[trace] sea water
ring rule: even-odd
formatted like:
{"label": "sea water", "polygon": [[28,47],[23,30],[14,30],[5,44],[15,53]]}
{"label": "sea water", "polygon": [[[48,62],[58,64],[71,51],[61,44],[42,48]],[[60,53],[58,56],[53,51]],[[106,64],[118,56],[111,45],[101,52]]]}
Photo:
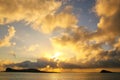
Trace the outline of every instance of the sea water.
{"label": "sea water", "polygon": [[7,72],[0,72],[0,80],[120,80],[120,73],[17,73],[11,72],[13,73]]}

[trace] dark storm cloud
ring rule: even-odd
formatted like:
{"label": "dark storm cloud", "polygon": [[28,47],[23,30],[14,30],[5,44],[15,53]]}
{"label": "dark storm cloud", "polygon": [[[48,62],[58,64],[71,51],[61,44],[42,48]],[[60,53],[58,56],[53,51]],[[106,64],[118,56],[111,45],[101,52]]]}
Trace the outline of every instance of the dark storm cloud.
{"label": "dark storm cloud", "polygon": [[59,64],[60,68],[67,69],[78,69],[83,68],[78,64],[68,63],[64,62],[60,62]]}
{"label": "dark storm cloud", "polygon": [[52,60],[44,59],[46,58],[40,58],[42,59],[37,59],[37,61],[36,62],[26,61],[18,63],[13,64],[15,63],[13,63],[5,66],[8,67],[15,67],[28,68],[44,68],[48,66],[48,65],[52,68],[62,68],[67,69],[80,68],[80,66],[75,64],[63,62],[56,62]]}
{"label": "dark storm cloud", "polygon": [[58,66],[56,65],[57,63],[52,61],[48,61],[50,60],[43,58],[41,59],[37,59],[37,61],[36,62],[26,61],[18,63],[7,65],[5,66],[8,67],[15,67],[16,65],[16,67],[29,68],[43,68],[47,66],[48,65],[54,68]]}

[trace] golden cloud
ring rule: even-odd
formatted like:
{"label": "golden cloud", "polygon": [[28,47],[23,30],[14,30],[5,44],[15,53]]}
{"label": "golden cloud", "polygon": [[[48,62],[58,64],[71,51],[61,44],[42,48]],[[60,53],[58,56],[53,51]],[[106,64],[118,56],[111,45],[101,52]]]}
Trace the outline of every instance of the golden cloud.
{"label": "golden cloud", "polygon": [[26,22],[27,24],[31,24],[31,25],[35,30],[42,31],[46,33],[52,32],[56,27],[60,27],[65,28],[73,25],[77,23],[77,20],[75,16],[70,13],[65,11],[58,13],[57,12],[57,11],[61,5],[61,1],[49,0],[13,0],[11,1],[7,0],[3,1],[5,0],[0,0],[0,24],[4,24],[22,20]]}
{"label": "golden cloud", "polygon": [[100,18],[100,22],[98,24],[98,28],[103,31],[101,32],[103,33],[102,36],[106,35],[107,38],[105,38],[110,40],[115,38],[115,37],[120,35],[119,30],[120,32],[120,23],[119,25],[120,17],[120,7],[119,9],[120,1],[119,0],[113,1],[115,0],[97,0],[95,8],[95,10],[97,14]]}
{"label": "golden cloud", "polygon": [[0,47],[9,46],[12,44],[10,41],[14,36],[16,31],[15,30],[13,26],[9,26],[8,29],[8,33],[5,37],[4,35],[4,38],[0,40]]}
{"label": "golden cloud", "polygon": [[30,45],[27,49],[28,52],[32,52],[36,50],[38,47],[39,49],[39,45],[37,44],[33,45]]}
{"label": "golden cloud", "polygon": [[47,33],[51,32],[57,27],[65,28],[70,27],[76,25],[77,21],[76,17],[73,15],[69,13],[63,12],[60,13],[55,15],[49,15],[45,17],[45,20],[44,18],[42,24],[41,22],[41,27],[43,31]]}
{"label": "golden cloud", "polygon": [[[120,66],[119,61],[120,63],[119,57],[120,55],[118,54],[119,50],[116,49],[119,45],[119,40],[117,44],[116,42],[117,40],[120,35],[119,30],[120,32],[120,23],[119,25],[120,17],[120,11],[119,4],[120,6],[120,1],[116,0],[117,1],[111,0],[97,0],[95,7],[95,10],[97,14],[100,18],[100,22],[98,24],[98,29],[94,32],[90,32],[87,30],[77,26],[77,28],[73,27],[70,27],[65,30],[64,31],[63,33],[56,37],[55,37],[51,40],[53,44],[54,47],[59,49],[63,49],[63,51],[65,51],[66,47],[68,51],[66,54],[71,52],[69,51],[75,52],[72,54],[76,54],[73,56],[75,59],[77,64],[82,64],[82,66],[87,67],[87,66],[96,67],[106,67],[105,64],[109,64],[108,68],[109,67],[114,67],[112,66],[118,67]],[[106,44],[106,43],[110,46],[114,47],[115,49],[116,50],[108,50],[108,52],[106,52],[102,46]],[[115,58],[112,58],[111,55],[113,55],[114,53]],[[110,65],[109,62],[112,62]],[[116,64],[116,66],[114,65],[112,64]],[[67,57],[66,58],[67,60]]]}
{"label": "golden cloud", "polygon": [[32,22],[36,21],[37,19],[41,19],[50,14],[54,12],[54,10],[56,10],[60,5],[60,3],[58,2],[53,1],[55,0],[16,0],[8,1],[10,0],[3,1],[5,0],[0,0],[0,17],[2,22],[0,23],[7,23],[11,22],[16,21],[24,20],[29,23]]}
{"label": "golden cloud", "polygon": [[[98,28],[95,32],[91,32],[86,29],[82,27],[78,27],[77,24],[77,18],[71,13],[66,12],[64,11],[57,13],[57,11],[61,5],[61,3],[53,0],[13,0],[13,2],[12,2],[8,0],[4,1],[5,0],[0,0],[0,20],[2,24],[18,21],[24,20],[26,23],[31,24],[32,28],[47,33],[51,32],[58,27],[60,27],[64,29],[63,33],[59,34],[59,36],[57,36],[51,39],[53,45],[56,51],[58,50],[59,51],[63,52],[62,56],[65,58],[63,64],[61,61],[61,66],[64,68],[68,68],[68,65],[71,65],[71,64],[72,63],[76,62],[75,65],[72,64],[72,66],[79,68],[82,68],[79,66],[85,67],[90,67],[94,68],[99,67],[120,67],[120,61],[118,52],[120,51],[115,48],[119,47],[119,41],[115,44],[116,41],[120,35],[120,23],[119,25],[120,17],[120,7],[119,9],[120,1],[118,0],[98,0],[96,1],[95,10],[96,14],[100,17],[100,20],[98,24]],[[35,67],[39,62],[40,66],[39,64],[37,67],[41,67],[43,68],[47,66],[48,65],[51,67],[58,67],[55,61],[51,62],[48,60],[38,60],[37,64],[36,62],[34,66]],[[110,50],[106,51],[101,47],[106,43],[111,43],[115,50]],[[9,38],[4,38],[1,42],[7,41],[6,44],[8,45],[10,38],[11,40],[12,35],[8,35]],[[34,51],[36,48],[33,46],[31,46],[28,51]],[[31,66],[31,62],[25,62],[26,64],[29,63]],[[67,62],[72,62],[69,64],[66,65]],[[71,56],[65,56],[66,54],[69,55],[73,55]],[[9,30],[9,33],[11,33],[11,30]],[[41,63],[47,63],[41,65]],[[28,64],[27,67],[31,67]],[[80,64],[80,66],[77,65],[76,64]],[[114,58],[111,57],[114,56]],[[108,66],[105,65],[108,64]]]}
{"label": "golden cloud", "polygon": [[13,62],[9,60],[0,60],[0,71],[6,70],[5,69],[5,65],[12,64]]}
{"label": "golden cloud", "polygon": [[[78,60],[77,61],[81,60],[81,62],[89,61],[89,57],[92,58],[94,57],[102,50],[100,46],[101,44],[101,43],[99,44],[91,41],[91,39],[89,38],[91,35],[91,34],[88,30],[83,27],[72,27],[68,29],[67,32],[63,33],[59,36],[55,37],[51,39],[52,42],[54,47],[59,51],[61,50],[62,51],[66,51],[65,55],[66,54],[70,54],[68,53],[73,52],[71,57],[73,58],[74,56],[74,60]],[[67,58],[69,56],[66,56],[66,60]],[[91,54],[93,55],[90,55]]]}

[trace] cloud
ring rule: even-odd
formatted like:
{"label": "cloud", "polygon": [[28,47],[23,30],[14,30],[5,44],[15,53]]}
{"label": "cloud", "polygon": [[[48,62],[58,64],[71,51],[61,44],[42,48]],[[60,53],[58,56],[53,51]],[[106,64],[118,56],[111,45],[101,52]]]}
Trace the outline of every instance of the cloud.
{"label": "cloud", "polygon": [[39,45],[37,44],[33,45],[30,45],[27,49],[28,52],[32,52],[39,48]]}
{"label": "cloud", "polygon": [[[61,12],[61,13],[54,15],[50,15],[46,16],[41,25],[43,27],[41,27],[43,31],[47,33],[51,32],[57,27],[65,28],[73,26],[77,24],[77,20],[75,16],[69,13]],[[49,26],[49,27],[48,28],[48,26]]]}
{"label": "cloud", "polygon": [[114,45],[114,49],[116,49],[120,51],[120,37],[118,40]]}
{"label": "cloud", "polygon": [[53,11],[57,9],[60,5],[60,3],[58,2],[53,1],[55,0],[44,0],[46,1],[42,0],[43,1],[37,0],[24,0],[26,1],[22,0],[13,0],[12,2],[8,0],[5,1],[1,0],[0,1],[0,17],[2,20],[0,21],[4,21],[0,23],[7,23],[17,21],[24,20],[29,23],[29,22],[33,22],[37,20],[37,19],[41,19],[50,14],[54,12]]}
{"label": "cloud", "polygon": [[120,35],[119,30],[120,32],[120,26],[119,22],[120,18],[119,19],[120,15],[120,7],[119,9],[120,1],[119,0],[113,1],[115,0],[108,0],[110,1],[105,0],[107,1],[101,0],[97,0],[96,3],[95,7],[95,11],[100,18],[100,20],[98,24],[99,31],[100,30],[102,31],[97,32],[101,35],[99,35],[101,39],[102,36],[104,41],[106,40],[107,41],[113,41],[116,37]]}
{"label": "cloud", "polygon": [[9,67],[14,67],[27,68],[40,68],[38,69],[46,68],[48,66],[51,68],[55,69],[56,68],[70,69],[76,68],[80,68],[80,66],[75,64],[65,62],[61,62],[57,61],[56,62],[53,60],[52,59],[50,60],[46,58],[40,58],[39,60],[38,58],[36,62],[26,61],[18,63],[14,63],[6,65],[4,66]]}
{"label": "cloud", "polygon": [[82,66],[78,64],[72,63],[60,62],[59,65],[60,68],[67,69],[82,69]]}
{"label": "cloud", "polygon": [[[120,29],[119,30],[120,26],[119,22],[120,16],[120,8],[119,10],[120,1],[116,0],[117,1],[112,0],[106,1],[102,0],[98,0],[96,1],[95,10],[96,14],[100,17],[100,21],[98,24],[98,28],[96,31],[92,32],[82,27],[76,26],[78,27],[70,27],[64,30],[65,31],[58,36],[52,38],[51,40],[54,47],[58,50],[63,49],[60,51],[66,51],[66,55],[67,53],[69,54],[71,50],[73,57],[75,57],[76,63],[80,65],[80,67],[87,68],[98,68],[103,67],[107,68],[120,67],[120,62],[119,47],[119,43],[118,39],[120,35],[119,33]],[[114,47],[110,50],[106,51],[102,46],[107,44],[112,47]],[[67,61],[67,56],[66,59]],[[72,60],[71,62],[73,63]],[[113,56],[115,57],[112,57]]]}
{"label": "cloud", "polygon": [[[71,58],[69,58],[69,61],[59,61],[61,60],[54,61],[54,59],[41,58],[37,59],[37,61],[36,62],[28,61],[21,62],[8,64],[3,65],[6,67],[10,67],[17,68],[15,67],[20,68],[35,68],[48,70],[45,68],[49,68],[48,67],[52,69],[58,69],[56,68],[63,69],[79,69],[94,68],[119,68],[120,66],[120,51],[116,50],[113,50],[109,51],[102,51],[95,55],[93,52],[93,54],[88,54],[91,56],[89,56],[85,59],[90,59],[83,62],[81,58],[79,61],[72,62],[70,62],[74,60]],[[94,57],[93,55],[94,54]]]}
{"label": "cloud", "polygon": [[13,62],[9,60],[0,60],[0,71],[3,71],[5,67],[5,65],[12,64],[13,64]]}
{"label": "cloud", "polygon": [[16,31],[15,30],[13,26],[9,26],[8,29],[8,33],[5,37],[4,35],[4,38],[0,40],[0,47],[12,46],[11,45],[13,44],[9,41],[14,37]]}
{"label": "cloud", "polygon": [[18,63],[17,63],[6,65],[6,67],[15,67],[16,65],[16,67],[29,68],[44,68],[49,65],[50,66],[54,68],[58,66],[56,66],[57,63],[49,60],[45,58],[40,58],[42,59],[37,59],[37,61],[36,62],[26,61]]}
{"label": "cloud", "polygon": [[22,0],[15,0],[11,1],[7,0],[6,1],[0,0],[0,22],[1,24],[5,24],[9,23],[23,20],[24,21],[28,24],[30,24],[32,28],[36,30],[46,32],[44,33],[49,33],[53,31],[56,27],[60,27],[65,28],[76,24],[77,22],[77,20],[75,16],[71,13],[68,12],[70,11],[65,11],[65,10],[58,12],[60,11],[58,11],[61,5],[62,1],[46,0],[24,0],[26,1]]}
{"label": "cloud", "polygon": [[[96,13],[100,20],[98,24],[98,28],[95,32],[91,32],[84,27],[78,26],[77,25],[77,18],[72,14],[71,10],[63,10],[59,12],[59,8],[62,4],[53,0],[42,0],[44,1],[36,0],[23,1],[19,0],[14,0],[14,3],[8,0],[6,1],[0,0],[0,18],[1,23],[6,24],[4,23],[9,23],[22,20],[29,24],[35,29],[39,31],[42,31],[46,33],[52,32],[57,28],[59,27],[63,29],[62,33],[59,34],[51,39],[52,44],[56,51],[60,51],[63,52],[62,57],[64,57],[64,59],[62,62],[58,57],[57,61],[56,61],[49,59],[43,58],[39,59],[35,62],[28,61],[6,65],[7,66],[12,66],[10,67],[16,66],[26,68],[44,68],[48,66],[54,68],[59,68],[57,67],[64,68],[72,69],[75,68],[102,68],[100,67],[107,68],[120,67],[120,54],[119,56],[120,50],[120,41],[118,40],[120,35],[120,23],[119,25],[120,17],[120,7],[119,9],[120,1],[118,0],[96,0],[96,3],[94,8]],[[110,50],[105,50],[102,46],[106,44],[110,45],[108,46],[114,47]],[[29,51],[33,51],[38,47],[35,47],[31,46],[28,50]],[[65,55],[69,55],[70,56],[65,56]],[[10,39],[12,38],[8,38],[8,40]],[[9,10],[7,9],[10,8]]]}
{"label": "cloud", "polygon": [[[96,42],[91,40],[91,32],[90,32],[86,29],[83,27],[70,27],[72,28],[68,28],[68,30],[65,30],[67,31],[63,33],[58,36],[55,37],[51,39],[52,43],[56,50],[61,51],[62,51],[66,54],[63,55],[68,54],[73,55],[69,57],[69,58],[76,57],[72,60],[68,60],[68,62],[73,62],[74,64],[74,61],[79,64],[79,60],[81,63],[82,64],[87,62],[91,59],[95,57],[102,51],[104,50],[101,47],[102,43],[96,43]],[[66,55],[65,59],[68,59],[68,55],[67,57]],[[71,54],[69,53],[72,52]]]}
{"label": "cloud", "polygon": [[[90,68],[120,68],[120,55],[119,55],[120,51],[117,50],[103,51],[95,56],[97,55],[84,64],[85,66],[89,68],[90,67]],[[89,67],[88,66],[89,66]]]}

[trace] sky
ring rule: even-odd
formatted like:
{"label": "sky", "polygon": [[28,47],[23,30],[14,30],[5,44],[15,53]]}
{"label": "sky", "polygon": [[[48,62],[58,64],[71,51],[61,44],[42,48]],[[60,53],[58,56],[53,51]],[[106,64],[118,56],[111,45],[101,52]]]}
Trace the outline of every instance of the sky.
{"label": "sky", "polygon": [[116,72],[120,71],[120,23],[119,25],[120,17],[120,0],[0,0],[0,71],[6,70],[4,69],[8,67],[17,69],[30,68],[36,68],[40,70],[48,71],[65,72],[73,72],[71,71],[78,72],[97,72],[103,69],[108,69]]}

